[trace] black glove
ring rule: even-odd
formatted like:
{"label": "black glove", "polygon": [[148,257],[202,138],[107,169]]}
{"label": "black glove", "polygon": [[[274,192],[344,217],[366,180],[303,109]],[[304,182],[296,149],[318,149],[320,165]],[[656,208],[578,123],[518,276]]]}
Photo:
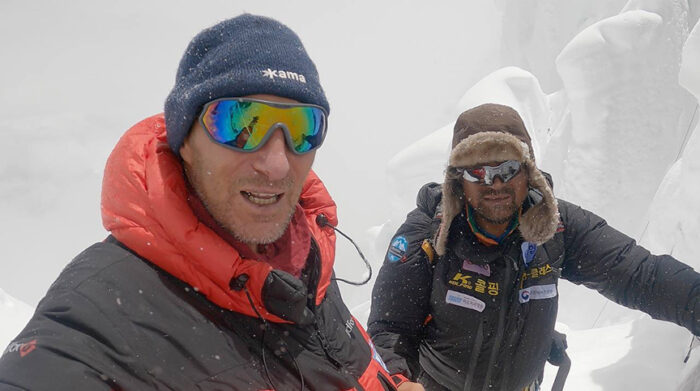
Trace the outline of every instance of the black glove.
{"label": "black glove", "polygon": [[553,330],[551,349],[548,359],[548,362],[555,366],[560,366],[562,363],[566,354],[566,350],[568,346],[566,340],[566,335]]}

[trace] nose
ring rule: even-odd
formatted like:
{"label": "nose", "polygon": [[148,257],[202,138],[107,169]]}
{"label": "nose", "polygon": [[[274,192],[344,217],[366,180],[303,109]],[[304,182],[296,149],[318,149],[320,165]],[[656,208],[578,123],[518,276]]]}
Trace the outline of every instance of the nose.
{"label": "nose", "polygon": [[253,168],[258,172],[266,176],[271,181],[280,180],[288,176],[290,168],[289,158],[288,153],[291,153],[286,146],[286,142],[282,129],[277,129],[261,149],[255,152],[257,155],[253,163]]}
{"label": "nose", "polygon": [[492,183],[490,187],[494,188],[495,189],[499,189],[505,186],[505,183],[500,175],[496,175],[493,179]]}

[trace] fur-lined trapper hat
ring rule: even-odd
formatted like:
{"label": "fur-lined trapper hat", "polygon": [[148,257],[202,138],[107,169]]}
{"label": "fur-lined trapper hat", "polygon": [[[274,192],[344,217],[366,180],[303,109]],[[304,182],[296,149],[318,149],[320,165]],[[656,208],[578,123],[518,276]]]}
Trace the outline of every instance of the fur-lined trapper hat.
{"label": "fur-lined trapper hat", "polygon": [[435,240],[435,248],[438,255],[444,255],[446,251],[448,230],[454,218],[465,209],[465,197],[461,183],[462,177],[455,174],[455,168],[476,166],[480,164],[516,160],[520,162],[528,176],[528,187],[542,195],[542,200],[520,216],[519,231],[526,241],[541,244],[552,238],[556,231],[559,221],[557,202],[546,179],[536,166],[530,137],[521,118],[515,110],[507,106],[495,104],[483,104],[462,113],[455,124],[453,136],[453,148],[451,153],[443,187],[442,208],[442,221]]}

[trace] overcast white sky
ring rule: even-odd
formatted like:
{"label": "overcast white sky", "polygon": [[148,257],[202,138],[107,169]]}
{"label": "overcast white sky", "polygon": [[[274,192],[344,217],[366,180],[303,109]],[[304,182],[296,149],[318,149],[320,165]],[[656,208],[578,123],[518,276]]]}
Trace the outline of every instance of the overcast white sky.
{"label": "overcast white sky", "polygon": [[[0,134],[4,135],[0,151],[0,285],[6,292],[34,306],[64,265],[82,249],[106,236],[98,216],[102,165],[117,139],[127,128],[147,116],[160,112],[173,82],[178,61],[189,40],[202,29],[244,11],[275,17],[297,31],[316,64],[331,105],[329,136],[314,165],[338,204],[342,230],[361,238],[366,228],[386,221],[386,161],[413,142],[455,118],[458,98],[475,82],[497,67],[500,18],[492,1],[283,1],[77,1],[65,2],[13,0],[0,2],[0,86]],[[339,263],[362,265],[341,243]]]}

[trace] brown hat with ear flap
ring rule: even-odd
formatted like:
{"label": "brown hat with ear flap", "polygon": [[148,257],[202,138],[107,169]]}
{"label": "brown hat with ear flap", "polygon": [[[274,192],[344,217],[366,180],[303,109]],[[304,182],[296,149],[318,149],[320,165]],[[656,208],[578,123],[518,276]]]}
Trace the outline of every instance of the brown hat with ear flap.
{"label": "brown hat with ear flap", "polygon": [[465,207],[466,202],[462,186],[462,177],[454,174],[455,168],[476,166],[482,164],[512,160],[519,161],[528,176],[528,185],[531,190],[540,194],[542,199],[521,215],[518,229],[525,240],[541,245],[553,237],[559,222],[558,205],[551,188],[543,175],[536,166],[530,137],[519,114],[511,107],[495,104],[485,104],[466,111],[460,115],[455,125],[452,144],[453,148],[450,155],[443,188],[442,208],[443,214],[441,224],[434,241],[436,252],[442,256],[446,251],[449,228],[453,220]]}

